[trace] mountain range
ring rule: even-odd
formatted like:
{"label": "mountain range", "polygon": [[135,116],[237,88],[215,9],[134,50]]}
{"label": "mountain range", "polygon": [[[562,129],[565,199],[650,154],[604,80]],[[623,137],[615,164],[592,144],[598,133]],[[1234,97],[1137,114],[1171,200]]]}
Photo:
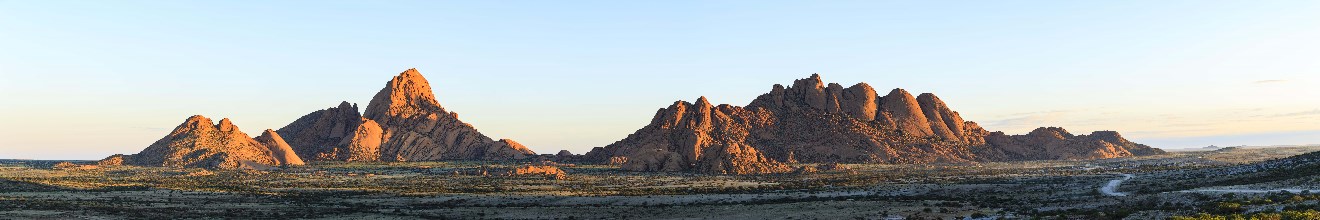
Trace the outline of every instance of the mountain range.
{"label": "mountain range", "polygon": [[1049,127],[1037,129],[1025,135],[1007,135],[1002,132],[989,132],[974,122],[965,120],[934,94],[927,93],[914,96],[902,89],[894,89],[882,96],[865,82],[846,87],[833,83],[825,84],[818,74],[796,80],[789,86],[777,85],[745,106],[715,105],[702,96],[694,102],[678,101],[657,111],[650,123],[623,139],[607,146],[594,148],[584,155],[573,155],[563,151],[555,155],[540,156],[517,142],[507,139],[494,140],[458,118],[457,114],[446,110],[438,103],[427,80],[415,69],[409,69],[392,78],[372,99],[364,111],[347,102],[305,115],[277,130],[267,130],[255,139],[240,131],[226,118],[216,125],[203,116],[191,116],[168,135],[137,154],[111,156],[100,163],[146,166],[237,168],[261,166],[301,165],[305,161],[377,161],[522,160],[545,159],[604,164],[613,163],[632,171],[677,171],[719,174],[754,174],[791,172],[793,163],[869,163],[892,164],[932,163],[969,163],[1003,161],[1072,159],[1096,159],[1161,154],[1161,150],[1128,141],[1114,131],[1099,131],[1086,135],[1074,135],[1061,128]]}
{"label": "mountain range", "polygon": [[834,83],[825,84],[817,73],[807,78],[795,80],[791,86],[774,85],[769,93],[762,94],[745,107],[712,104],[703,96],[695,102],[677,101],[668,107],[658,110],[650,123],[624,139],[604,147],[596,148],[586,154],[584,160],[601,163],[620,163],[624,169],[639,171],[695,171],[703,173],[731,174],[771,173],[790,171],[783,163],[870,163],[893,164],[933,163],[964,163],[1031,160],[1094,159],[1160,154],[1162,150],[1131,142],[1112,131],[1098,131],[1088,135],[1074,135],[1061,128],[1050,127],[1037,129],[1025,135],[1006,135],[1002,132],[988,132],[974,122],[965,120],[938,97],[930,93],[914,96],[904,89],[894,89],[882,97],[868,84],[860,83],[847,87]]}

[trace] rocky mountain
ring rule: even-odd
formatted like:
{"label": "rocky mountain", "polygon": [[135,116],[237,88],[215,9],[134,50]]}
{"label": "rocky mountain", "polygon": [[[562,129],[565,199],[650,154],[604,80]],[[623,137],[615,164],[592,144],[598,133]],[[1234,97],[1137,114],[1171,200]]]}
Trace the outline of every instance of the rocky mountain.
{"label": "rocky mountain", "polygon": [[379,153],[382,160],[393,161],[466,160],[489,160],[522,159],[536,154],[524,146],[514,141],[507,139],[495,141],[479,132],[472,125],[459,121],[457,113],[447,111],[439,105],[427,80],[415,69],[408,69],[388,82],[386,86],[375,95],[365,111],[364,117],[378,123],[383,132]]}
{"label": "rocky mountain", "polygon": [[[621,164],[625,169],[641,171],[672,171],[695,170],[710,173],[742,174],[790,171],[788,167],[776,161],[767,159],[755,148],[748,146],[749,130],[772,122],[772,115],[765,111],[748,111],[739,107],[733,107],[728,105],[712,106],[705,97],[700,97],[696,103],[676,102],[669,107],[658,112],[651,123],[623,141],[628,144],[618,144],[602,149],[593,150],[587,157],[622,156],[628,159]],[[604,153],[606,149],[614,152]]]}
{"label": "rocky mountain", "polygon": [[415,69],[409,69],[390,80],[373,98],[365,110],[365,114],[359,113],[357,105],[344,102],[337,107],[317,111],[302,117],[279,130],[279,133],[288,135],[290,144],[299,155],[312,160],[355,161],[423,161],[446,160],[491,160],[522,159],[535,154],[524,146],[514,141],[506,139],[496,141],[480,133],[473,126],[458,119],[457,113],[448,112],[438,103],[427,80]]}
{"label": "rocky mountain", "polygon": [[861,83],[846,87],[833,83],[825,84],[817,74],[796,81],[790,86],[774,85],[769,93],[761,95],[745,107],[725,105],[713,106],[704,96],[693,103],[679,101],[666,108],[658,110],[650,123],[624,139],[604,147],[595,148],[584,156],[586,160],[602,163],[623,163],[623,169],[642,171],[688,171],[737,174],[785,172],[789,170],[782,162],[827,163],[959,163],[989,161],[1106,158],[1163,153],[1159,150],[1130,142],[1113,132],[1100,132],[1090,135],[1071,135],[1064,131],[1012,136],[988,132],[974,122],[966,121],[935,95],[928,93],[914,96],[902,89],[894,89],[882,97],[869,85]]}
{"label": "rocky mountain", "polygon": [[415,69],[408,69],[391,80],[373,98],[363,115],[356,104],[341,102],[338,106],[316,111],[301,117],[276,131],[267,130],[260,136],[254,139],[240,131],[227,119],[213,125],[209,119],[194,115],[167,136],[136,155],[115,155],[98,162],[104,165],[127,164],[131,165],[220,168],[259,167],[270,165],[300,165],[307,161],[423,161],[446,160],[495,160],[524,159],[536,154],[523,145],[508,139],[494,140],[480,133],[472,126],[458,119],[457,113],[449,112],[438,104],[426,79]]}
{"label": "rocky mountain", "polygon": [[338,106],[316,111],[301,117],[276,132],[288,135],[288,142],[299,156],[314,161],[379,161],[381,157],[379,152],[383,131],[375,121],[362,117],[356,105],[345,102],[341,102]]}
{"label": "rocky mountain", "polygon": [[[280,158],[267,146],[244,133],[227,118],[223,119],[218,123],[213,123],[211,119],[197,115],[189,118],[166,136],[154,143],[137,154],[131,155],[115,155],[101,161],[100,164],[110,165],[121,164],[145,166],[187,167],[210,168],[240,168],[258,166],[273,166],[296,162],[302,162],[294,155],[288,155],[286,151],[281,153]],[[276,134],[271,133],[264,139],[280,142]]]}

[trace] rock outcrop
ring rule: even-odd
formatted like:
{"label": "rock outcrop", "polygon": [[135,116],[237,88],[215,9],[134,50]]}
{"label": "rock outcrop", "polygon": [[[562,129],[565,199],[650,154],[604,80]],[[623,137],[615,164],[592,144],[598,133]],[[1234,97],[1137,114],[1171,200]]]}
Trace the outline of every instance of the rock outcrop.
{"label": "rock outcrop", "polygon": [[696,103],[676,102],[668,108],[659,110],[650,124],[627,138],[604,148],[599,148],[588,153],[587,157],[606,158],[616,156],[623,156],[629,158],[622,164],[624,169],[639,171],[686,171],[690,170],[708,173],[747,174],[754,173],[776,173],[792,171],[788,167],[773,160],[766,159],[762,153],[751,147],[748,139],[749,129],[766,126],[773,121],[773,117],[768,111],[749,111],[742,108],[726,105],[712,106],[705,97],[700,97]]}
{"label": "rock outcrop", "polygon": [[552,179],[559,180],[566,179],[567,175],[564,171],[556,167],[552,166],[538,166],[528,165],[526,166],[518,167],[505,174],[508,176],[536,176],[543,177],[548,179]]}
{"label": "rock outcrop", "polygon": [[1160,154],[1164,151],[1144,145],[1131,142],[1113,131],[1096,131],[1088,135],[1074,135],[1062,128],[1054,127],[1042,127],[1024,135],[1006,135],[1002,132],[994,132],[984,138],[989,146],[979,153],[988,160],[999,161],[1038,160],[1078,160],[1099,159]]}
{"label": "rock outcrop", "polygon": [[287,165],[301,165],[308,161],[424,161],[447,160],[500,160],[525,159],[536,154],[518,142],[508,139],[494,140],[482,134],[470,125],[459,120],[456,113],[446,111],[436,100],[426,79],[414,69],[408,69],[391,80],[372,99],[363,114],[355,103],[341,102],[338,106],[310,113],[275,131],[268,130],[255,140],[241,132],[227,119],[213,125],[209,119],[198,115],[190,118],[167,136],[136,155],[115,155],[102,160],[100,164],[111,165],[121,164],[151,166],[268,169],[272,166]]}
{"label": "rock outcrop", "polygon": [[640,171],[690,171],[706,173],[743,174],[792,172],[780,162],[823,163],[958,163],[993,161],[1105,158],[1158,154],[1160,150],[1129,142],[1113,132],[1100,132],[1090,135],[1073,136],[1064,132],[1058,135],[1032,134],[1021,137],[988,132],[974,122],[966,121],[938,97],[929,93],[914,96],[902,89],[893,90],[881,97],[869,84],[861,83],[845,88],[838,84],[823,82],[818,74],[807,78],[795,80],[791,86],[774,85],[770,92],[758,97],[745,107],[725,105],[713,106],[704,96],[693,103],[680,101],[657,112],[650,123],[624,139],[604,147],[597,147],[583,156],[587,160],[599,163],[622,163],[622,169]]}
{"label": "rock outcrop", "polygon": [[265,165],[276,166],[281,165],[270,149],[241,131],[227,118],[223,119],[218,123],[213,124],[211,119],[197,115],[189,118],[166,136],[154,143],[137,154],[112,156],[98,163],[108,165],[121,164],[141,166],[191,167],[204,168],[237,168],[250,167],[254,165]]}
{"label": "rock outcrop", "polygon": [[380,160],[378,149],[382,139],[382,131],[374,121],[363,118],[356,105],[345,102],[341,102],[338,106],[316,111],[301,117],[275,132],[284,135],[289,144],[300,157],[312,161],[376,161]]}
{"label": "rock outcrop", "polygon": [[384,140],[384,131],[375,121],[368,119],[362,118],[360,124],[354,129],[350,136],[339,143],[339,148],[335,149],[335,152],[331,152],[330,155],[336,155],[334,160],[349,161],[378,161],[383,159],[380,153],[380,147]]}
{"label": "rock outcrop", "polygon": [[267,129],[260,135],[254,139],[271,151],[273,156],[279,164],[291,166],[305,165],[304,161],[297,155],[289,144],[277,133],[273,130]]}
{"label": "rock outcrop", "polygon": [[898,125],[898,131],[900,131],[905,135],[922,138],[931,137],[936,132],[932,129],[930,121],[923,112],[919,103],[912,95],[905,90],[901,89],[894,89],[887,95],[881,98],[881,110],[889,113],[892,120]]}
{"label": "rock outcrop", "polygon": [[458,119],[457,113],[449,112],[439,105],[433,94],[428,81],[415,69],[408,69],[388,82],[385,87],[374,96],[366,109],[364,117],[375,121],[383,131],[379,152],[382,160],[391,161],[471,160],[494,160],[523,159],[536,154],[519,143],[507,139],[495,141],[479,132],[473,126]]}
{"label": "rock outcrop", "polygon": [[449,112],[439,105],[427,80],[416,69],[408,69],[390,80],[372,99],[363,113],[359,113],[357,105],[344,102],[337,107],[316,111],[301,118],[280,129],[278,133],[287,135],[290,144],[300,156],[314,160],[349,161],[424,161],[447,160],[497,160],[524,159],[536,154],[523,145],[508,139],[494,140],[478,132],[473,126],[458,119],[457,113]]}

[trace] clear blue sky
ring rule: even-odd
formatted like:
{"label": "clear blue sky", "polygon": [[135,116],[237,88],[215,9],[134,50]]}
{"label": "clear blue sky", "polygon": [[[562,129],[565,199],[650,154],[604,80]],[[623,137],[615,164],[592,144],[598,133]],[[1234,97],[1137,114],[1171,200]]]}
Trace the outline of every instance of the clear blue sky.
{"label": "clear blue sky", "polygon": [[1166,148],[1248,144],[1257,145],[1320,143],[1320,1],[460,1],[360,1],[0,1],[0,158],[97,159],[116,153],[136,153],[192,114],[231,119],[249,134],[280,127],[305,114],[347,101],[365,105],[392,75],[416,66],[432,83],[440,103],[491,137],[515,139],[544,154],[566,149],[577,153],[621,139],[647,123],[657,108],[706,95],[712,102],[744,105],[776,84],[819,73],[828,81],[847,85],[863,81],[883,90],[901,87],[917,93],[934,92],[965,117],[993,130],[1022,133],[1039,126],[1062,126],[1076,133],[1116,129],[1135,141]]}

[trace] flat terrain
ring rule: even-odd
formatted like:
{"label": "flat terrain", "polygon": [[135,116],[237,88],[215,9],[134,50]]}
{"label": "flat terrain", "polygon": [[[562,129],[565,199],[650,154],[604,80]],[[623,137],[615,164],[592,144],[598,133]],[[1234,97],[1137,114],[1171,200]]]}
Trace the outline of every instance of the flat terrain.
{"label": "flat terrain", "polygon": [[[562,180],[540,176],[509,176],[504,173],[518,165],[473,162],[321,163],[269,171],[184,169],[151,167],[53,167],[54,161],[0,161],[0,218],[166,219],[171,218],[307,218],[340,219],[386,218],[608,219],[705,218],[839,219],[844,218],[881,219],[888,217],[945,219],[966,217],[1021,216],[1147,219],[1196,214],[1225,199],[1280,197],[1278,190],[1292,190],[1292,194],[1306,194],[1305,190],[1320,190],[1320,179],[1315,176],[1247,181],[1215,175],[1235,166],[1316,151],[1319,147],[1295,147],[1287,148],[1251,148],[1198,152],[1179,152],[1157,156],[1089,161],[1039,161],[972,164],[882,165],[849,164],[840,169],[809,173],[751,176],[716,176],[679,173],[645,173],[620,171],[615,167],[599,165],[560,166],[568,174]],[[1101,188],[1129,176],[1108,191]],[[1315,204],[1305,198],[1290,205]],[[1261,203],[1257,208],[1279,204]]]}

